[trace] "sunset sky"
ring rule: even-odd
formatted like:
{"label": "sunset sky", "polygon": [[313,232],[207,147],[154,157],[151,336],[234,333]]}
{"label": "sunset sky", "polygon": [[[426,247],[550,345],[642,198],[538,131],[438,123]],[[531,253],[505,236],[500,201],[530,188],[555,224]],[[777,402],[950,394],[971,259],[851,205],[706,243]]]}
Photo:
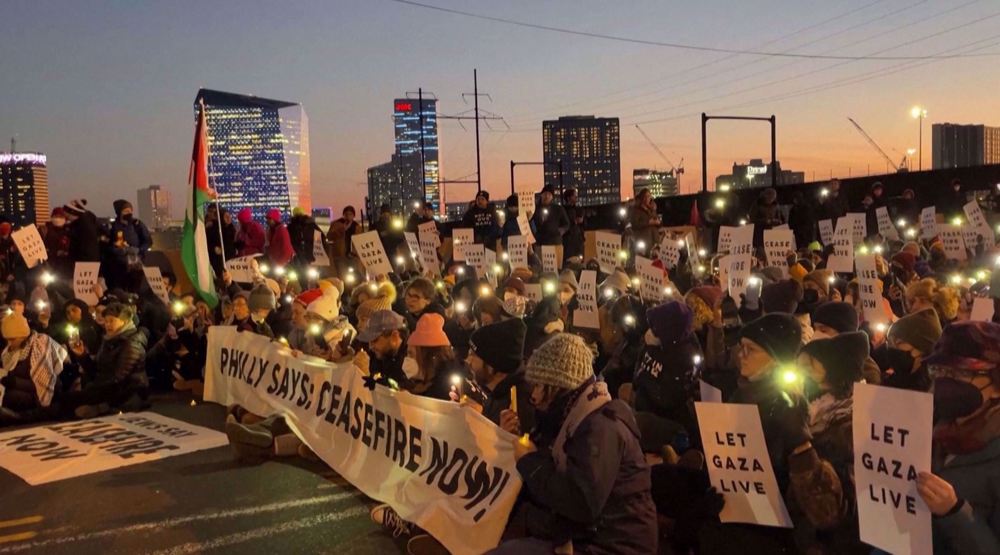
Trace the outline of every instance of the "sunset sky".
{"label": "sunset sky", "polygon": [[[366,168],[388,160],[393,148],[392,99],[420,87],[437,95],[442,115],[470,110],[460,93],[472,91],[472,68],[478,68],[480,90],[493,98],[480,107],[505,117],[511,129],[496,125],[482,134],[483,185],[498,198],[509,193],[509,160],[541,160],[541,120],[571,114],[621,117],[622,194],[630,197],[633,167],[667,167],[633,126],[638,121],[674,163],[685,162],[684,192],[700,185],[700,113],[778,116],[778,158],[784,168],[805,171],[807,179],[885,172],[886,164],[847,121],[851,115],[897,160],[918,141],[918,123],[908,114],[915,103],[929,110],[924,129],[924,168],[930,167],[930,124],[937,122],[1000,124],[1000,5],[994,0],[865,0],[653,1],[486,1],[426,0],[427,4],[577,31],[716,48],[838,56],[920,56],[968,53],[998,55],[932,60],[830,60],[703,52],[579,36],[450,14],[388,0],[98,2],[82,0],[5,0],[0,38],[0,150],[16,134],[19,148],[48,154],[51,193],[56,204],[84,196],[99,214],[110,214],[114,197],[134,199],[136,189],[158,182],[173,191],[175,216],[180,218],[193,131],[192,103],[199,86],[301,102],[309,115],[314,205],[359,204],[365,193]],[[710,124],[709,177],[730,171],[732,163],[770,156],[767,124],[716,122]],[[440,122],[443,177],[455,180],[475,172],[474,133],[453,122]],[[539,188],[541,171],[518,169],[518,190]],[[448,202],[467,200],[475,186],[448,188]]]}

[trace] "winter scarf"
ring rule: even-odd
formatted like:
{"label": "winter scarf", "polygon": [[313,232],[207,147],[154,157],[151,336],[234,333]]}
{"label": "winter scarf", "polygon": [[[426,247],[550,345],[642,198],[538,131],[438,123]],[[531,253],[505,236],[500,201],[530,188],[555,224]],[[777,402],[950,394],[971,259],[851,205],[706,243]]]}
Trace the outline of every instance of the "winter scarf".
{"label": "winter scarf", "polygon": [[48,407],[52,401],[58,376],[63,369],[63,363],[68,355],[66,350],[46,335],[34,332],[28,339],[22,348],[14,352],[8,347],[2,353],[2,370],[0,370],[0,378],[14,371],[15,367],[21,362],[28,358],[30,367],[30,374],[36,389],[36,394],[42,407]]}
{"label": "winter scarf", "polygon": [[830,393],[826,393],[812,401],[809,405],[809,429],[814,437],[820,435],[837,423],[852,420],[853,398],[838,399]]}
{"label": "winter scarf", "polygon": [[592,413],[598,410],[611,401],[612,399],[605,382],[596,381],[583,385],[574,394],[575,398],[568,408],[567,414],[552,447],[552,455],[558,470],[563,473],[567,467],[567,460],[565,450],[565,444],[572,436],[580,424]]}

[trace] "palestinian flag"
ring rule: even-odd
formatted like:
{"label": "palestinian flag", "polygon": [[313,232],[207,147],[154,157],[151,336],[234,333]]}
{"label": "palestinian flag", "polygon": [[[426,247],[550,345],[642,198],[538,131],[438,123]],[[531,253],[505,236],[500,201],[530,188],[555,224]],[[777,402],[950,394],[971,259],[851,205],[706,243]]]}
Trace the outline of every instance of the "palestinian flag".
{"label": "palestinian flag", "polygon": [[197,123],[189,177],[191,188],[189,204],[186,208],[181,253],[186,273],[200,296],[213,310],[218,302],[213,281],[213,271],[210,261],[204,220],[206,203],[216,197],[215,191],[209,186],[208,171],[208,149],[206,135],[206,126],[205,105],[201,104]]}

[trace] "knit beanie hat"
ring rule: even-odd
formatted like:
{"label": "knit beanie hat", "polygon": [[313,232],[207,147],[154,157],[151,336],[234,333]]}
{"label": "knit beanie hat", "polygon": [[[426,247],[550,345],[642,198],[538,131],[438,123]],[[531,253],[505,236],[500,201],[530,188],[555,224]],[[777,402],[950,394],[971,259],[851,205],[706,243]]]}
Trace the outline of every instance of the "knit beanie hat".
{"label": "knit beanie hat", "polygon": [[827,373],[825,381],[830,384],[836,389],[843,389],[861,379],[864,365],[869,356],[870,349],[869,338],[864,332],[853,331],[830,338],[817,339],[808,343],[802,347],[802,351],[820,362],[823,366]]}
{"label": "knit beanie hat", "polygon": [[764,311],[768,313],[779,313],[794,314],[799,303],[803,297],[803,292],[802,285],[797,281],[790,279],[786,279],[764,286],[761,293],[761,300]]}
{"label": "knit beanie hat", "polygon": [[249,296],[248,301],[249,308],[253,311],[266,309],[270,310],[274,310],[276,306],[276,299],[272,290],[266,284],[262,283],[254,287]]}
{"label": "knit beanie hat", "polygon": [[832,301],[823,303],[816,308],[812,315],[812,320],[814,324],[822,324],[834,329],[839,333],[853,332],[858,330],[858,314],[856,309],[850,303],[842,302],[834,302]]}
{"label": "knit beanie hat", "polygon": [[687,338],[693,331],[693,313],[687,305],[679,301],[670,301],[647,310],[646,315],[649,328],[660,342],[664,345],[669,345]]}
{"label": "knit beanie hat", "polygon": [[794,316],[784,313],[769,313],[744,325],[741,332],[741,337],[748,339],[759,345],[778,362],[789,362],[795,359],[801,343],[802,326]]}
{"label": "knit beanie hat", "polygon": [[807,282],[811,282],[817,285],[824,294],[824,295],[828,297],[830,293],[830,282],[829,280],[833,275],[832,271],[824,269],[819,270],[815,270],[805,275],[803,279],[803,284]]}
{"label": "knit beanie hat", "polygon": [[340,315],[340,291],[333,286],[329,281],[321,280],[319,284],[322,294],[319,298],[310,303],[307,307],[307,311],[316,315],[328,322],[335,320]]}
{"label": "knit beanie hat", "polygon": [[517,277],[509,277],[504,283],[502,289],[512,289],[516,291],[519,296],[524,296],[526,289],[523,280]]}
{"label": "knit beanie hat", "polygon": [[246,224],[250,222],[253,218],[252,210],[247,207],[243,207],[238,213],[237,218],[238,222],[242,224]]}
{"label": "knit beanie hat", "polygon": [[593,353],[580,336],[559,332],[536,349],[527,363],[525,379],[532,384],[548,385],[568,390],[575,390],[594,376],[593,361]]}
{"label": "knit beanie hat", "polygon": [[804,279],[807,274],[808,274],[808,270],[801,264],[797,263],[788,268],[789,274],[791,278],[801,283]]}
{"label": "knit beanie hat", "polygon": [[510,373],[518,369],[522,359],[527,326],[521,319],[511,319],[479,328],[472,333],[469,340],[470,350],[483,360],[496,371]]}
{"label": "knit beanie hat", "polygon": [[276,298],[280,296],[282,292],[281,287],[278,282],[270,278],[265,278],[263,282],[266,287],[271,291]]}
{"label": "knit beanie hat", "polygon": [[776,283],[783,280],[782,268],[777,266],[768,266],[760,269],[759,273],[763,280],[764,284]]}
{"label": "knit beanie hat", "polygon": [[301,216],[306,215],[306,214],[305,210],[301,207],[297,206],[292,209],[292,215],[295,216]]}
{"label": "knit beanie hat", "polygon": [[509,208],[519,207],[519,200],[517,194],[512,194],[506,198],[505,203],[505,207]]}
{"label": "knit beanie hat", "polygon": [[450,342],[444,331],[444,318],[439,314],[431,312],[425,314],[418,320],[414,330],[407,341],[408,345],[416,347],[429,347],[450,346]]}
{"label": "knit beanie hat", "polygon": [[928,308],[906,316],[894,323],[889,329],[887,337],[892,340],[900,340],[908,343],[925,355],[929,355],[942,334],[942,329],[936,312],[933,308]]}
{"label": "knit beanie hat", "polygon": [[605,290],[610,288],[620,295],[627,294],[632,283],[628,275],[622,269],[615,269],[615,271],[611,274],[600,284],[598,288],[603,297],[605,294]]}
{"label": "knit beanie hat", "polygon": [[902,251],[895,254],[892,258],[892,262],[897,264],[908,272],[912,272],[915,270],[916,258],[911,252]]}
{"label": "knit beanie hat", "polygon": [[276,222],[280,222],[282,218],[281,211],[276,208],[270,208],[266,213],[266,218]]}
{"label": "knit beanie hat", "polygon": [[318,288],[308,289],[309,290],[304,291],[295,298],[295,302],[303,306],[304,307],[308,307],[310,303],[322,296],[322,290]]}
{"label": "knit beanie hat", "polygon": [[367,320],[374,313],[381,310],[391,310],[394,301],[396,297],[396,290],[392,283],[388,281],[383,281],[378,286],[376,296],[369,299],[361,303],[356,310],[356,316],[359,322]]}
{"label": "knit beanie hat", "polygon": [[62,207],[57,207],[52,210],[51,215],[52,218],[60,217],[65,218],[66,214],[64,208]]}
{"label": "knit beanie hat", "polygon": [[549,324],[560,319],[561,313],[561,304],[557,297],[549,296],[545,296],[535,307],[531,315],[532,323],[540,329],[544,329]]}
{"label": "knit beanie hat", "polygon": [[66,212],[70,214],[78,216],[82,215],[87,212],[87,199],[73,199],[68,204],[63,207]]}
{"label": "knit beanie hat", "polygon": [[30,335],[31,331],[27,320],[22,314],[12,313],[3,318],[0,322],[0,333],[5,340],[27,337]]}
{"label": "knit beanie hat", "polygon": [[122,199],[118,199],[113,202],[113,206],[116,216],[121,216],[122,211],[126,208],[132,208],[131,203],[126,200]]}
{"label": "knit beanie hat", "polygon": [[559,281],[560,285],[569,285],[575,292],[578,288],[579,284],[575,274],[572,270],[568,269],[563,269],[559,276]]}

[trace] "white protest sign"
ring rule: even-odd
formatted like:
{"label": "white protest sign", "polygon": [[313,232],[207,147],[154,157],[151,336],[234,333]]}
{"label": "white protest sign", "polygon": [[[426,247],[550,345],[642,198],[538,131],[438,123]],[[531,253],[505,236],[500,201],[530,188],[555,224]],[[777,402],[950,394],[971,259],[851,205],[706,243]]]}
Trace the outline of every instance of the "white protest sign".
{"label": "white protest sign", "polygon": [[168,306],[170,306],[169,292],[166,284],[163,278],[159,267],[155,266],[148,267],[144,266],[143,271],[147,282],[154,293],[159,298]]}
{"label": "white protest sign", "polygon": [[725,499],[725,504],[719,515],[721,522],[738,522],[789,528],[793,525],[784,503],[771,463],[762,429],[758,406],[749,404],[731,404],[716,402],[696,402],[695,407],[711,484]]}
{"label": "white protest sign", "polygon": [[971,309],[970,320],[977,321],[991,322],[993,319],[995,307],[994,300],[993,298],[985,297],[976,297],[973,302],[973,305]]}
{"label": "white protest sign", "polygon": [[819,221],[819,230],[822,244],[825,246],[832,244],[834,239],[834,229],[832,220],[828,219]]}
{"label": "white protest sign", "polygon": [[29,485],[38,485],[80,476],[153,461],[226,445],[228,441],[226,434],[149,412],[125,413],[93,419],[14,430],[0,434],[0,466],[24,479]]}
{"label": "white protest sign", "polygon": [[939,229],[939,234],[943,243],[945,254],[948,259],[963,261],[967,259],[967,254],[962,227],[950,225],[946,225]]}
{"label": "white protest sign", "polygon": [[472,245],[463,245],[466,249],[466,257],[465,262],[476,269],[477,273],[477,278],[483,277],[484,273],[483,269],[485,261],[485,246],[481,244],[476,244]]}
{"label": "white protest sign", "polygon": [[754,224],[747,224],[736,228],[732,235],[732,244],[730,250],[730,254],[735,255],[753,255]]}
{"label": "white protest sign", "polygon": [[352,243],[356,252],[359,256],[367,272],[372,276],[376,276],[382,274],[388,274],[393,271],[380,237],[377,231],[370,231],[365,233],[355,234],[352,238]]}
{"label": "white protest sign", "polygon": [[681,253],[680,250],[685,244],[684,240],[673,239],[669,237],[664,237],[660,244],[659,259],[663,261],[665,268],[670,269],[675,268],[679,262]]}
{"label": "white protest sign", "polygon": [[75,297],[90,306],[96,306],[99,300],[94,290],[98,280],[100,262],[76,262],[74,268],[73,289]]}
{"label": "white protest sign", "polygon": [[404,237],[411,257],[419,267],[423,267],[419,240],[415,232],[404,232]]}
{"label": "white protest sign", "polygon": [[601,271],[608,274],[613,273],[615,269],[619,264],[619,253],[622,249],[621,235],[599,231],[595,233],[597,256]]}
{"label": "white protest sign", "polygon": [[453,254],[452,258],[456,261],[464,261],[466,258],[466,247],[475,243],[474,238],[474,229],[470,228],[456,228],[452,230],[453,245]]}
{"label": "white protest sign", "polygon": [[537,302],[535,303],[541,302],[543,298],[542,285],[537,283],[533,283],[529,284],[525,284],[525,297],[530,301]]}
{"label": "white protest sign", "polygon": [[700,398],[701,402],[708,402],[721,403],[723,402],[721,390],[709,384],[703,380],[699,380]]}
{"label": "white protest sign", "polygon": [[529,218],[532,216],[535,208],[535,193],[531,191],[517,191],[519,215],[523,215]]}
{"label": "white protest sign", "polygon": [[514,459],[515,437],[500,429],[481,414],[457,403],[437,400],[379,386],[368,390],[361,374],[352,363],[332,364],[310,356],[295,357],[289,348],[256,334],[239,333],[232,327],[213,326],[208,333],[205,399],[224,405],[238,404],[254,414],[281,415],[297,436],[325,463],[368,497],[390,504],[401,518],[428,531],[452,553],[466,555],[483,553],[497,546],[522,483]]}
{"label": "white protest sign", "polygon": [[874,324],[879,323],[886,323],[887,318],[882,308],[882,297],[880,291],[880,281],[877,273],[875,254],[855,256],[856,273],[859,284],[859,291],[862,308],[862,314],[864,321]]}
{"label": "white protest sign", "polygon": [[[865,213],[848,213],[845,217],[851,221],[852,231],[852,239],[855,245],[862,243],[867,235],[867,217]],[[840,224],[838,220],[838,227]]]}
{"label": "white protest sign", "polygon": [[597,300],[596,272],[592,270],[584,270],[580,276],[579,284],[576,296],[578,303],[578,307],[573,313],[573,326],[579,328],[600,329]]}
{"label": "white protest sign", "polygon": [[521,268],[529,268],[528,255],[528,249],[529,245],[526,237],[522,235],[509,236],[507,240],[507,244],[508,260],[512,269]]}
{"label": "white protest sign", "polygon": [[854,251],[851,236],[851,227],[847,225],[837,227],[833,242],[834,251],[827,260],[827,268],[834,272],[847,273],[852,272],[854,268]]}
{"label": "white protest sign", "polygon": [[440,239],[436,233],[425,233],[421,232],[418,237],[421,257],[421,265],[424,272],[430,272],[436,276],[440,276],[440,265],[437,248]]}
{"label": "white protest sign", "polygon": [[320,230],[314,230],[313,245],[312,256],[313,254],[313,261],[311,264],[315,266],[323,266],[327,267],[331,265],[326,249],[324,247],[323,236]]}
{"label": "white protest sign", "polygon": [[33,268],[41,262],[48,259],[46,249],[43,241],[35,225],[30,224],[12,232],[11,236],[20,254],[28,268]]}
{"label": "white protest sign", "polygon": [[931,206],[921,209],[920,218],[921,239],[929,239],[937,235],[936,210],[935,206]]}
{"label": "white protest sign", "polygon": [[652,260],[642,256],[637,255],[635,259],[635,265],[640,285],[640,298],[645,301],[661,302],[666,295],[667,280],[664,271],[654,266]]}
{"label": "white protest sign", "polygon": [[717,248],[716,253],[726,253],[730,252],[733,244],[734,235],[739,228],[732,226],[720,226],[719,229]]}
{"label": "white protest sign", "polygon": [[788,277],[788,267],[786,258],[789,252],[794,252],[796,248],[793,230],[766,229],[763,234],[763,244],[768,265],[780,267],[784,277]]}
{"label": "white protest sign", "polygon": [[984,238],[988,247],[994,245],[995,241],[994,233],[977,201],[973,200],[963,206],[963,209],[966,215],[971,228],[975,230],[976,233]]}
{"label": "white protest sign", "polygon": [[485,275],[491,285],[495,289],[498,285],[498,278],[496,268],[496,252],[490,249],[484,249],[484,260],[483,260]]}
{"label": "white protest sign", "polygon": [[931,514],[916,489],[917,472],[930,471],[932,434],[933,395],[926,393],[860,383],[855,383],[853,397],[853,418],[854,473],[861,541],[891,553],[928,554],[932,553]]}
{"label": "white protest sign", "polygon": [[889,215],[887,206],[876,207],[876,213],[878,225],[878,230],[880,235],[887,239],[894,240],[899,240],[899,234]]}
{"label": "white protest sign", "polygon": [[531,229],[528,217],[521,213],[517,218],[518,227],[519,227],[520,234],[526,236],[529,244],[534,244],[536,241]]}
{"label": "white protest sign", "polygon": [[558,254],[557,246],[553,245],[543,245],[541,248],[541,259],[543,272],[550,272],[557,273],[560,268],[560,262]]}
{"label": "white protest sign", "polygon": [[752,257],[748,254],[732,255],[728,257],[727,278],[727,286],[731,297],[739,303],[740,295],[745,295],[749,287],[749,281],[752,263]]}
{"label": "white protest sign", "polygon": [[418,224],[418,237],[422,238],[426,235],[428,239],[433,242],[435,247],[439,247],[441,245],[439,232],[437,226],[437,222],[433,221],[430,221]]}
{"label": "white protest sign", "polygon": [[226,264],[226,268],[229,273],[232,280],[239,283],[254,283],[257,273],[255,267],[256,263],[252,262],[253,259],[263,255],[258,254],[256,255],[240,257],[227,260]]}

